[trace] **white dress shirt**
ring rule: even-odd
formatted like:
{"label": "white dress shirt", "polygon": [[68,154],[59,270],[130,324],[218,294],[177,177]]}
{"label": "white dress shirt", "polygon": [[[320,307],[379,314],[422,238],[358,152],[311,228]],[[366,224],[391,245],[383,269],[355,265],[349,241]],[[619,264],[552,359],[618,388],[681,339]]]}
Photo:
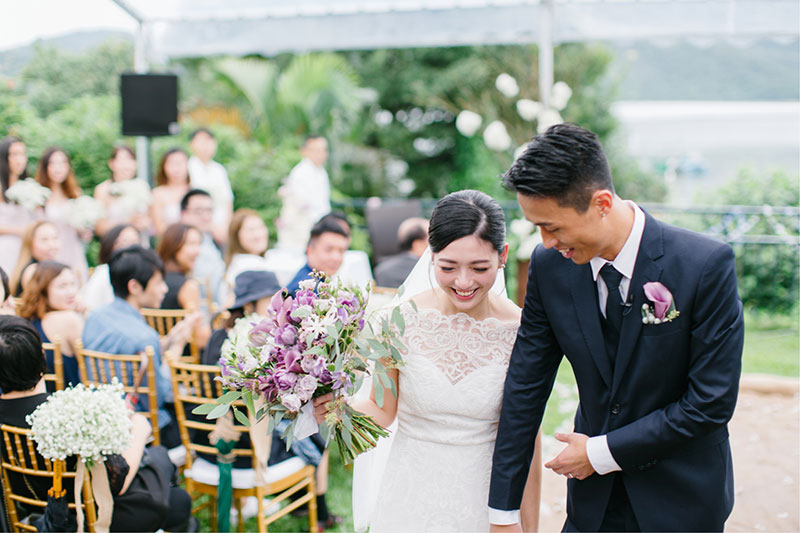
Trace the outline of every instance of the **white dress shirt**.
{"label": "white dress shirt", "polygon": [[304,158],[291,171],[286,181],[287,192],[295,202],[299,203],[307,214],[312,224],[331,211],[330,202],[330,186],[328,174],[324,168],[317,166],[309,159]]}
{"label": "white dress shirt", "polygon": [[[619,288],[621,299],[626,302],[644,228],[645,218],[643,211],[632,201],[624,202],[631,207],[634,213],[634,220],[632,228],[625,243],[615,259],[609,263],[623,275]],[[588,438],[586,445],[586,451],[588,459],[595,471],[601,476],[621,469],[613,457],[609,449],[606,434]],[[600,270],[608,261],[599,257],[594,257],[590,262],[593,277],[596,282],[600,312],[605,316],[605,307],[608,295],[608,289],[603,279],[599,274]],[[520,510],[510,510],[506,511],[489,508],[489,520],[491,524],[502,525],[520,523]]]}
{"label": "white dress shirt", "polygon": [[213,160],[206,164],[195,156],[191,156],[188,161],[188,169],[191,187],[205,190],[211,195],[214,206],[213,220],[215,225],[227,224],[228,206],[233,204],[233,193],[226,170],[221,164]]}

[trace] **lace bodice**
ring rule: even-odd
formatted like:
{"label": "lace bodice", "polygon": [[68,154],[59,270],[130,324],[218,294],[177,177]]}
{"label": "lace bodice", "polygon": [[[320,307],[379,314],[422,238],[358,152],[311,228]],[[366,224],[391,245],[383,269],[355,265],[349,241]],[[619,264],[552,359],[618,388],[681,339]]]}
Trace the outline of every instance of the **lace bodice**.
{"label": "lace bodice", "polygon": [[434,309],[419,309],[416,313],[409,307],[403,307],[406,329],[403,340],[407,350],[404,356],[405,363],[399,371],[398,431],[408,433],[419,439],[445,443],[475,444],[493,441],[501,403],[503,384],[518,324],[502,322],[493,318],[478,321],[465,314],[445,315]]}

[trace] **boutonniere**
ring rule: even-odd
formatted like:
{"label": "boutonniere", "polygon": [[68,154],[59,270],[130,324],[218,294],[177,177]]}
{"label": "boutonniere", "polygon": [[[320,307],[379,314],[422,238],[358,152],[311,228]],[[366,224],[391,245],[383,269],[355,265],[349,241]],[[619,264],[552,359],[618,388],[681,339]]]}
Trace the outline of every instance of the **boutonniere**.
{"label": "boutonniere", "polygon": [[643,285],[644,292],[646,296],[653,304],[644,303],[642,307],[642,322],[645,324],[653,324],[657,325],[662,323],[671,321],[680,315],[680,313],[675,306],[673,297],[671,293],[664,285],[659,282],[650,282]]}

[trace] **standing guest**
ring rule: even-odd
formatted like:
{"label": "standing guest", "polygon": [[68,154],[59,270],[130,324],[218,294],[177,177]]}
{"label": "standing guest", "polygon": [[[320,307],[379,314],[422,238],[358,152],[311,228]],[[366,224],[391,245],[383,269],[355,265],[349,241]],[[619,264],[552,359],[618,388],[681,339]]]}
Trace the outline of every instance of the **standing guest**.
{"label": "standing guest", "polygon": [[[167,291],[161,303],[161,309],[183,309],[193,311],[200,311],[202,304],[199,282],[188,277],[195,266],[202,243],[202,235],[198,229],[178,222],[168,227],[164,233],[158,247],[158,252],[164,266]],[[195,328],[195,340],[200,347],[205,346],[210,335],[210,328],[205,321],[199,321]]]}
{"label": "standing guest", "polygon": [[[60,350],[63,356],[63,366],[65,385],[70,386],[80,382],[77,361],[75,357],[78,342],[81,338],[84,321],[83,316],[76,311],[78,289],[76,276],[68,266],[58,262],[46,261],[38,264],[32,277],[23,292],[22,303],[18,315],[30,321],[38,332],[43,342],[52,342],[57,337],[60,341]],[[48,372],[52,373],[54,369],[53,353],[49,349],[46,353]]]}
{"label": "standing guest", "polygon": [[[109,274],[115,297],[112,303],[95,309],[86,319],[82,335],[83,343],[86,349],[113,354],[135,354],[144,352],[148,346],[154,349],[158,411],[158,424],[161,429],[162,444],[169,449],[181,445],[176,420],[170,413],[173,398],[169,370],[166,358],[180,356],[200,314],[192,315],[177,323],[164,338],[160,338],[158,332],[149,326],[139,312],[140,308],[159,308],[167,290],[164,277],[163,264],[153,251],[139,246],[132,246],[113,253],[109,261]],[[136,409],[147,410],[146,398],[140,398]]]}
{"label": "standing guest", "polygon": [[324,137],[317,135],[308,135],[301,146],[302,160],[293,168],[279,192],[283,202],[281,213],[278,222],[278,245],[282,248],[295,248],[307,240],[311,228],[320,218],[330,212],[330,185],[328,176],[324,166],[328,157],[328,143]]}
{"label": "standing guest", "polygon": [[226,244],[228,236],[227,229],[230,223],[233,211],[233,194],[226,170],[221,164],[213,160],[218,148],[217,142],[212,132],[206,128],[199,128],[192,133],[190,139],[190,147],[192,154],[188,162],[188,168],[191,187],[206,190],[212,197],[214,209],[213,216],[213,238],[221,247]]}
{"label": "standing guest", "polygon": [[383,259],[375,269],[375,279],[378,286],[385,287],[398,288],[410,273],[427,247],[428,237],[428,222],[425,218],[414,217],[405,220],[400,225],[397,233],[399,253]]}
{"label": "standing guest", "polygon": [[99,183],[94,191],[94,197],[104,208],[105,216],[98,220],[95,228],[98,235],[102,237],[109,229],[120,224],[131,224],[144,238],[151,230],[151,221],[147,213],[150,205],[132,205],[130,201],[115,193],[114,184],[132,181],[131,186],[138,186],[142,188],[142,196],[149,196],[149,187],[146,181],[136,178],[137,167],[135,154],[132,148],[126,145],[118,145],[113,148],[108,164],[111,174],[111,179]]}
{"label": "standing guest", "polygon": [[85,243],[91,240],[92,234],[91,230],[74,228],[69,222],[71,207],[69,200],[81,197],[81,190],[78,184],[68,156],[64,150],[56,147],[49,147],[43,154],[39,162],[36,174],[36,180],[42,185],[49,188],[51,193],[46,203],[44,211],[47,218],[55,223],[58,228],[61,247],[57,260],[72,267],[82,285],[88,277],[88,267],[86,256]]}
{"label": "standing guest", "polygon": [[[212,230],[214,223],[212,219],[213,207],[213,201],[209,193],[201,189],[192,189],[181,199],[181,222],[198,229],[202,235],[202,240],[199,253],[192,270],[192,277],[201,282],[201,300],[203,308],[207,308],[208,297],[217,303],[222,303],[221,287],[225,269],[225,263],[212,235]],[[210,295],[206,294],[210,288]]]}
{"label": "standing guest", "polygon": [[0,294],[0,315],[12,315],[16,314],[15,304],[12,299],[9,284],[9,279],[5,271],[1,267],[0,270]]}
{"label": "standing guest", "polygon": [[[145,450],[146,443],[151,434],[151,428],[144,415],[131,413],[131,441],[129,447],[119,455],[108,456],[104,462],[114,502],[109,531],[155,531],[161,528],[174,531],[186,531],[190,527],[191,499],[187,492],[170,481],[174,476],[174,468],[167,462],[165,449],[158,447]],[[0,321],[0,423],[23,428],[29,427],[26,417],[48,399],[43,377],[46,367],[42,355],[40,338],[28,322],[21,318],[4,316]],[[16,494],[47,501],[47,493],[53,483],[50,479],[36,476],[21,476],[8,471],[9,480]],[[162,486],[148,488],[148,482],[141,473],[147,466],[163,482]],[[67,501],[74,501],[73,486],[68,483],[64,486]],[[67,468],[74,471],[76,458],[67,458]],[[44,460],[37,454],[37,463],[44,464]]]}
{"label": "standing guest", "polygon": [[172,148],[165,152],[161,159],[156,177],[157,187],[152,190],[152,202],[150,208],[150,216],[157,236],[161,236],[169,225],[178,222],[180,218],[180,201],[189,190],[188,159],[186,152],[180,148]]}
{"label": "standing guest", "polygon": [[57,226],[48,220],[39,220],[30,224],[23,233],[22,245],[17,263],[11,277],[11,291],[14,296],[20,296],[27,282],[35,270],[32,266],[41,261],[56,261],[59,256],[61,245]]}
{"label": "standing guest", "polygon": [[232,295],[236,277],[241,273],[247,271],[271,271],[265,256],[268,247],[269,235],[267,227],[259,215],[255,211],[248,209],[238,209],[234,214],[230,226],[226,256],[226,264],[225,283],[228,294]]}
{"label": "standing guest", "polygon": [[574,370],[580,400],[572,432],[554,435],[566,447],[544,466],[567,478],[566,531],[722,531],[734,504],[733,468],[727,425],[733,414],[740,380],[744,329],[742,304],[737,293],[734,253],[728,244],[658,221],[635,204],[616,195],[607,159],[596,134],[572,124],[559,124],[534,138],[504,176],[505,184],[514,192],[526,218],[540,228],[543,243],[532,254],[522,319],[509,364],[493,458],[489,506],[495,530],[521,531],[517,514],[535,437],[562,358],[566,357]]}
{"label": "standing guest", "polygon": [[19,180],[27,178],[27,160],[26,145],[17,137],[6,137],[0,143],[0,251],[0,267],[8,272],[12,271],[17,261],[21,246],[21,239],[25,229],[32,216],[24,207],[8,202],[5,196],[5,191]]}
{"label": "standing guest", "polygon": [[287,287],[291,296],[298,290],[300,281],[308,279],[313,271],[323,272],[329,276],[335,276],[340,269],[346,251],[349,245],[350,237],[340,224],[329,220],[323,219],[312,228],[306,251],[307,262],[296,274]]}
{"label": "standing guest", "polygon": [[140,243],[140,234],[135,226],[128,224],[120,224],[107,231],[100,239],[100,247],[98,255],[98,263],[86,284],[81,287],[80,294],[81,300],[88,310],[92,310],[98,307],[111,303],[114,299],[114,295],[110,280],[108,262],[112,254],[117,251]]}

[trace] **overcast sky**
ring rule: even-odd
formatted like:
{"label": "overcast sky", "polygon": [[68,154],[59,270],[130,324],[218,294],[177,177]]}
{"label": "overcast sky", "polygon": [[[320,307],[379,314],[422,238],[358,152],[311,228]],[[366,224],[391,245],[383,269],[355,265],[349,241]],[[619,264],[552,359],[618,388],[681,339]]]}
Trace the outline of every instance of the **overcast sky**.
{"label": "overcast sky", "polygon": [[110,0],[7,0],[11,5],[5,5],[0,20],[0,51],[28,44],[39,38],[56,36],[81,30],[104,29],[126,30],[132,32],[136,29],[136,22],[114,3]]}

